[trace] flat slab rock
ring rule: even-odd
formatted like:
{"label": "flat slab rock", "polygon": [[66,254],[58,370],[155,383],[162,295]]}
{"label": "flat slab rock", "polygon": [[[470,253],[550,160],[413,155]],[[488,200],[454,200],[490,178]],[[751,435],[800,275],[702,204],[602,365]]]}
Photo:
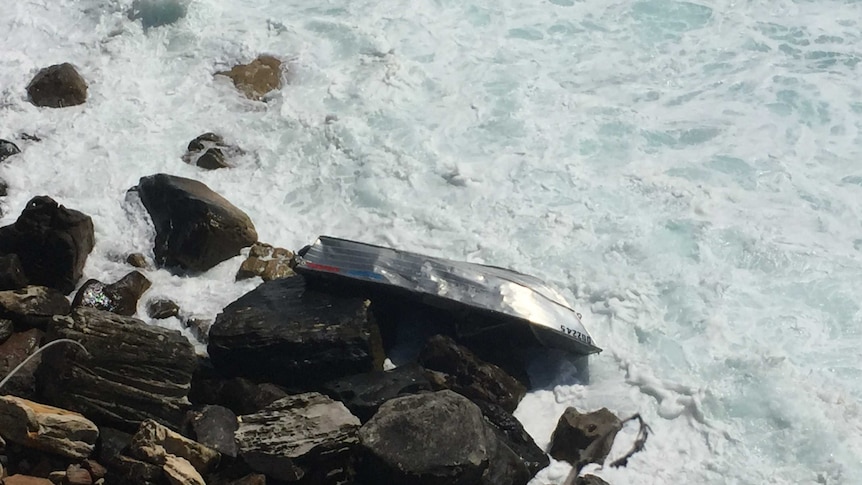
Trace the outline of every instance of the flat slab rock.
{"label": "flat slab rock", "polygon": [[377,327],[369,318],[368,303],[361,299],[336,296],[307,289],[303,277],[296,276],[264,283],[226,307],[210,328],[208,351],[214,367],[226,375],[237,375],[288,386],[310,389],[325,381],[357,373],[382,369],[384,354]]}
{"label": "flat slab rock", "polygon": [[80,412],[100,424],[128,431],[135,431],[141,421],[153,419],[175,429],[179,428],[190,404],[187,398],[196,361],[193,347],[183,335],[176,331],[146,324],[139,320],[96,309],[79,307],[66,317],[56,317],[49,329],[46,339],[68,338],[80,342],[89,352],[89,356],[75,346],[56,346],[46,350],[38,374],[39,384],[42,394],[54,404]]}
{"label": "flat slab rock", "polygon": [[11,396],[0,396],[0,434],[7,440],[31,448],[75,459],[86,459],[94,450],[99,431],[94,423],[79,414],[62,409]]}
{"label": "flat slab rock", "polygon": [[358,442],[357,432],[360,425],[359,420],[349,412],[345,406],[318,393],[305,393],[289,396],[276,401],[259,413],[241,416],[239,428],[236,434],[241,456],[253,470],[279,480],[293,482],[331,484],[344,483],[351,478],[354,449]]}

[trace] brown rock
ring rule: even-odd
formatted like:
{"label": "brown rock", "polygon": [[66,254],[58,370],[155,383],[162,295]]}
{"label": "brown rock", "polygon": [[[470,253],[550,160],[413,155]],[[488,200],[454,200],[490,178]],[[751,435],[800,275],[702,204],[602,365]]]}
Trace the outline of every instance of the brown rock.
{"label": "brown rock", "polygon": [[74,67],[69,62],[57,65],[52,65],[39,71],[27,87],[27,91],[31,102],[36,106],[58,108],[83,104],[87,98],[87,84]]}
{"label": "brown rock", "polygon": [[265,281],[281,278],[288,277],[295,275],[293,269],[296,265],[295,256],[291,251],[281,248],[276,248],[267,244],[256,242],[252,247],[250,251],[249,256],[241,265],[236,276],[237,281],[257,276],[259,276]]}
{"label": "brown rock", "polygon": [[201,475],[186,459],[169,454],[165,456],[165,461],[163,466],[163,470],[171,485],[206,485],[206,483]]}
{"label": "brown rock", "polygon": [[93,479],[88,471],[77,464],[73,464],[68,467],[65,472],[65,476],[63,480],[63,485],[93,485]]}
{"label": "brown rock", "polygon": [[75,459],[87,458],[93,451],[99,433],[96,425],[79,414],[62,409],[37,403],[12,396],[0,396],[0,431],[5,439],[23,446]]}
{"label": "brown rock", "polygon": [[82,467],[88,471],[94,481],[106,477],[107,471],[105,467],[96,461],[91,459],[87,459],[82,462]]}
{"label": "brown rock", "polygon": [[41,478],[29,476],[18,474],[6,478],[2,481],[4,485],[54,485],[51,481],[45,478]]}
{"label": "brown rock", "polygon": [[568,407],[559,420],[556,428],[552,435],[549,454],[556,459],[570,462],[577,472],[585,465],[589,463],[602,463],[610,450],[617,432],[621,429],[622,424],[619,418],[606,408],[583,414],[573,407]]}
{"label": "brown rock", "polygon": [[273,56],[262,55],[247,65],[236,65],[229,71],[219,72],[215,74],[230,77],[235,86],[239,90],[249,99],[259,100],[270,91],[280,89],[282,85],[281,76],[281,61]]}
{"label": "brown rock", "polygon": [[[31,329],[24,332],[14,333],[0,346],[0,380],[6,377],[10,372],[38,349],[43,337],[43,332],[37,329]],[[39,364],[40,357],[36,357],[18,371],[5,385],[3,392],[29,397],[33,395],[35,388],[35,372]]]}
{"label": "brown rock", "polygon": [[132,253],[126,258],[126,262],[132,266],[139,268],[147,268],[147,263],[146,259],[144,255],[140,253]]}
{"label": "brown rock", "polygon": [[219,452],[185,437],[152,420],[143,421],[138,431],[133,437],[130,446],[130,452],[133,457],[155,464],[164,465],[167,457],[171,455],[185,459],[200,473],[207,473],[216,467],[220,458]]}
{"label": "brown rock", "polygon": [[174,302],[169,300],[154,300],[149,303],[147,307],[147,312],[150,317],[156,319],[165,319],[179,315],[180,309],[178,305]]}

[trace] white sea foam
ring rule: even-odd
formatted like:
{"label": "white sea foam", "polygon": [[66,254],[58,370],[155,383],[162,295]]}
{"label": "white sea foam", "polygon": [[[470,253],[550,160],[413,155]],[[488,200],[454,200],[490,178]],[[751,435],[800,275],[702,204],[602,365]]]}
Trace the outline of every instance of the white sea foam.
{"label": "white sea foam", "polygon": [[[554,376],[546,388],[531,393],[516,412],[541,446],[547,444],[556,419],[569,404],[587,411],[605,406],[623,417],[640,412],[653,429],[646,448],[624,468],[596,471],[612,483],[862,483],[861,279],[862,105],[858,83],[862,6],[859,2],[770,0],[761,2],[643,0],[608,2],[592,0],[424,2],[367,1],[195,0],[177,24],[146,29],[127,18],[131,0],[34,0],[5,4],[0,29],[0,137],[15,138],[21,131],[41,136],[41,143],[15,139],[24,152],[0,167],[11,187],[2,224],[12,222],[31,195],[47,194],[94,217],[98,241],[85,275],[112,282],[129,269],[121,261],[128,252],[149,251],[152,232],[140,210],[123,205],[125,191],[142,176],[162,171],[199,179],[251,214],[263,241],[297,249],[322,233],[513,268],[548,279],[566,292],[604,352],[592,360],[592,383],[577,384],[569,367],[548,357],[535,365]],[[170,296],[188,313],[209,318],[256,283],[233,283],[238,257],[192,279],[149,271],[154,284],[147,298]],[[59,110],[34,108],[23,89],[38,68],[65,61],[75,63],[91,85],[87,105]],[[261,53],[288,60],[290,84],[263,103],[244,100],[215,71]],[[237,168],[205,173],[179,160],[188,141],[205,130],[222,132],[250,153]],[[559,483],[569,471],[565,463],[553,463],[532,485]],[[620,456],[636,430],[627,428],[611,455]]]}

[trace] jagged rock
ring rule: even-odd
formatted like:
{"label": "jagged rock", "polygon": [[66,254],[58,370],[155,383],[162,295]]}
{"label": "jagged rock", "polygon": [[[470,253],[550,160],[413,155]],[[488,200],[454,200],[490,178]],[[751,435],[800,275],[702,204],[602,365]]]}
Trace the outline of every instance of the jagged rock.
{"label": "jagged rock", "polygon": [[18,328],[38,327],[43,329],[47,327],[54,315],[67,315],[70,311],[70,305],[65,296],[57,290],[48,287],[28,286],[18,290],[0,291],[0,317],[12,320]]}
{"label": "jagged rock", "polygon": [[329,484],[346,483],[352,475],[353,450],[358,441],[356,434],[361,422],[342,405],[318,393],[307,393],[285,397],[275,402],[259,413],[242,416],[236,436],[243,460],[254,470],[276,479],[293,482]]}
{"label": "jagged rock", "polygon": [[368,317],[368,303],[360,299],[335,296],[306,289],[304,279],[297,276],[264,283],[225,308],[210,329],[208,351],[213,364],[219,371],[227,375],[245,376],[289,386],[314,386],[321,382],[356,373],[382,369],[384,354],[376,326]]}
{"label": "jagged rock", "polygon": [[168,480],[171,485],[207,485],[200,473],[193,467],[189,461],[183,458],[169,454],[165,456],[163,470]]}
{"label": "jagged rock", "polygon": [[[0,345],[4,342],[11,336],[14,331],[14,324],[11,320],[5,319],[0,319]],[[3,355],[1,350],[0,355]]]}
{"label": "jagged rock", "polygon": [[141,20],[144,29],[172,24],[186,16],[188,3],[180,0],[134,0],[128,14],[128,18],[134,21]]}
{"label": "jagged rock", "polygon": [[524,462],[507,444],[492,433],[488,432],[488,455],[489,456],[488,467],[483,473],[481,481],[481,485],[526,485],[535,474],[530,472]]}
{"label": "jagged rock", "polygon": [[147,312],[150,317],[156,319],[164,319],[177,316],[179,315],[180,309],[178,305],[174,302],[169,300],[154,300],[149,303],[147,307]]}
{"label": "jagged rock", "polygon": [[13,290],[22,288],[28,285],[28,281],[23,269],[21,262],[17,254],[7,254],[0,256],[0,290]]}
{"label": "jagged rock", "polygon": [[223,75],[229,77],[233,82],[236,88],[249,99],[258,100],[271,91],[280,89],[282,85],[281,74],[281,61],[273,56],[261,55],[250,63],[237,65],[229,71],[216,72],[216,75]]}
{"label": "jagged rock", "polygon": [[430,391],[432,387],[425,376],[424,369],[415,364],[408,364],[389,371],[379,371],[349,376],[322,384],[322,391],[331,397],[344,403],[347,408],[364,423],[375,414],[381,404],[400,395],[413,394],[423,391]]}
{"label": "jagged rock", "polygon": [[121,315],[130,316],[136,313],[138,301],[143,294],[151,286],[151,282],[142,274],[137,271],[132,271],[113,284],[105,285],[97,280],[91,279],[84,283],[77,293],[73,301],[73,306],[84,306],[112,312]]}
{"label": "jagged rock", "polygon": [[7,440],[24,446],[75,459],[87,458],[93,451],[99,432],[95,424],[79,414],[62,409],[11,396],[0,396],[0,433]]}
{"label": "jagged rock", "polygon": [[94,244],[94,227],[90,217],[78,211],[66,208],[47,196],[37,196],[30,200],[14,224],[0,228],[0,255],[17,254],[25,274],[30,284],[55,288],[66,294],[71,293],[82,274],[83,267]]}
{"label": "jagged rock", "polygon": [[75,464],[71,464],[65,471],[65,475],[62,484],[65,485],[93,485],[93,479],[88,471],[79,465]]}
{"label": "jagged rock", "polygon": [[68,317],[57,317],[49,328],[48,339],[69,338],[80,342],[89,352],[89,356],[71,346],[55,347],[46,350],[39,374],[39,383],[43,395],[57,405],[81,412],[99,424],[111,426],[124,430],[135,430],[144,419],[153,419],[175,429],[179,427],[190,404],[187,397],[196,361],[193,347],[183,335],[176,331],[146,324],[140,320],[90,308],[78,307]]}
{"label": "jagged rock", "polygon": [[189,411],[187,419],[187,434],[197,442],[213,449],[227,456],[234,457],[238,456],[238,446],[235,439],[235,433],[238,428],[238,420],[236,414],[226,407],[214,405],[208,405],[199,410]]}
{"label": "jagged rock", "polygon": [[[0,379],[5,378],[13,369],[36,351],[40,345],[43,337],[43,332],[37,329],[31,329],[24,332],[13,333],[4,343],[0,344]],[[5,385],[4,392],[25,397],[32,397],[35,390],[35,381],[34,374],[39,363],[40,357],[36,357],[16,373]]]}
{"label": "jagged rock", "polygon": [[363,468],[363,479],[368,483],[407,483],[420,485],[445,484],[478,484],[489,465],[490,451],[489,434],[479,408],[465,397],[448,390],[405,396],[390,400],[380,406],[379,411],[360,429],[359,436],[362,447],[366,450],[368,457]]}
{"label": "jagged rock", "polygon": [[253,223],[246,214],[202,183],[194,180],[163,174],[141,178],[136,190],[153,221],[156,231],[156,237],[154,251],[157,265],[197,271],[206,271],[221,262],[239,254],[241,248],[249,246],[258,239]]}
{"label": "jagged rock", "polygon": [[287,396],[287,392],[270,383],[257,384],[245,378],[234,378],[226,379],[215,371],[207,360],[203,362],[199,367],[193,378],[192,387],[189,398],[195,405],[218,405],[226,407],[238,415],[255,413],[276,401]]}
{"label": "jagged rock", "polygon": [[294,275],[293,267],[295,267],[295,256],[291,251],[281,248],[276,248],[267,244],[256,242],[251,248],[249,256],[241,265],[236,276],[237,281],[257,276],[259,276],[265,281],[269,281],[280,278],[289,277]]}
{"label": "jagged rock", "polygon": [[235,157],[243,153],[241,149],[235,146],[227,144],[221,136],[210,132],[201,135],[197,137],[189,143],[187,153],[183,155],[183,159],[186,163],[210,170],[231,167],[226,159]]}
{"label": "jagged rock", "polygon": [[13,155],[20,153],[20,150],[13,142],[2,139],[0,139],[0,162],[2,162]]}
{"label": "jagged rock", "polygon": [[575,470],[579,470],[588,463],[602,463],[610,450],[617,432],[621,429],[621,420],[606,408],[589,413],[583,414],[573,407],[569,407],[564,411],[552,435],[549,454],[556,459],[566,461],[572,464]]}
{"label": "jagged rock", "polygon": [[501,441],[518,456],[525,466],[531,477],[549,465],[550,461],[546,453],[538,447],[533,439],[526,431],[520,421],[507,411],[498,405],[488,402],[476,401],[490,427],[497,437]]}
{"label": "jagged rock", "polygon": [[41,69],[31,81],[27,87],[27,91],[31,102],[36,106],[58,108],[79,105],[86,101],[88,85],[72,64],[66,63],[62,64],[54,65]]}
{"label": "jagged rock", "polygon": [[16,474],[11,476],[4,479],[3,482],[4,485],[55,485],[49,479],[36,477],[19,474]]}
{"label": "jagged rock", "polygon": [[498,404],[509,412],[514,412],[519,402],[526,393],[526,389],[522,384],[495,365],[481,361],[467,348],[457,344],[453,339],[440,335],[429,338],[419,356],[419,362],[427,369],[438,371],[443,374],[429,374],[429,378],[440,388],[448,388],[474,400],[482,400]]}
{"label": "jagged rock", "polygon": [[144,255],[140,253],[132,253],[127,256],[126,261],[129,264],[134,267],[143,269],[148,267],[146,259]]}
{"label": "jagged rock", "polygon": [[199,474],[204,474],[210,472],[217,466],[220,456],[217,451],[185,437],[152,420],[145,420],[141,424],[137,432],[133,435],[129,450],[132,457],[158,465],[164,465],[168,456],[172,455],[187,460]]}

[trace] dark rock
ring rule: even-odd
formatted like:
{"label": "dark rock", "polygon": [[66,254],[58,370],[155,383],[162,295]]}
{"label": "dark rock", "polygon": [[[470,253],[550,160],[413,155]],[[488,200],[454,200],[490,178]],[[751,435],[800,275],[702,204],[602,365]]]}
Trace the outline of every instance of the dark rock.
{"label": "dark rock", "polygon": [[131,253],[126,257],[126,262],[132,266],[143,269],[148,267],[146,259],[144,255],[140,253]]}
{"label": "dark rock", "polygon": [[578,476],[578,472],[575,470],[573,470],[570,475],[562,485],[609,485],[606,481],[599,477],[595,475],[587,474],[582,476]]}
{"label": "dark rock", "polygon": [[166,484],[167,482],[164,476],[162,467],[123,455],[118,455],[109,466],[109,472],[108,476],[111,480],[109,483],[142,485],[153,484]]}
{"label": "dark rock", "polygon": [[104,464],[109,467],[118,456],[122,454],[123,450],[127,448],[131,442],[132,434],[109,427],[102,426],[100,430],[99,440],[97,444],[97,449],[96,456],[99,462]]}
{"label": "dark rock", "polygon": [[194,180],[164,174],[142,177],[136,189],[156,228],[156,238],[154,250],[157,265],[197,271],[206,271],[221,262],[239,254],[241,248],[249,246],[258,239],[253,223],[246,214],[202,183]]}
{"label": "dark rock", "polygon": [[369,319],[367,302],[359,299],[334,296],[306,289],[303,277],[297,276],[264,283],[225,308],[210,329],[208,350],[213,364],[219,371],[229,375],[240,375],[284,385],[311,388],[325,381],[356,373],[382,369],[384,356],[376,326]]}
{"label": "dark rock", "polygon": [[99,432],[95,424],[79,414],[12,396],[0,396],[0,432],[6,440],[34,449],[74,459],[85,459],[94,449]]}
{"label": "dark rock", "polygon": [[602,463],[610,450],[617,432],[621,429],[621,420],[606,408],[589,413],[583,414],[573,407],[569,407],[563,413],[551,438],[550,455],[556,459],[566,461],[572,464],[575,470],[579,470],[588,463]]}
{"label": "dark rock", "polygon": [[504,441],[500,440],[497,436],[491,434],[488,438],[489,447],[488,448],[489,462],[488,467],[484,472],[482,476],[481,485],[526,485],[530,481],[534,474],[529,471],[524,462]]}
{"label": "dark rock", "polygon": [[526,388],[519,382],[497,366],[481,361],[469,350],[448,337],[438,335],[429,339],[419,356],[419,361],[425,368],[443,373],[440,379],[432,379],[438,384],[453,390],[474,400],[482,400],[498,404],[509,412],[514,412],[519,402],[526,393]]}
{"label": "dark rock", "polygon": [[281,61],[273,56],[262,55],[248,64],[235,66],[229,71],[216,72],[216,75],[223,75],[231,78],[236,88],[249,99],[258,100],[271,91],[280,89],[282,85],[281,76]]}
{"label": "dark rock", "polygon": [[81,465],[84,469],[88,471],[94,481],[104,478],[107,473],[107,471],[105,467],[96,461],[91,459],[88,459],[83,461]]}
{"label": "dark rock", "polygon": [[360,441],[367,454],[362,470],[361,479],[368,483],[389,483],[425,485],[451,484],[466,485],[481,483],[482,476],[488,468],[492,444],[481,412],[478,407],[465,397],[448,390],[431,393],[426,393],[395,398],[381,405],[379,411],[359,430]]}
{"label": "dark rock", "polygon": [[[24,332],[13,333],[4,343],[0,344],[0,381],[5,377],[16,367],[36,351],[40,345],[43,337],[43,332],[37,329],[31,329]],[[3,393],[26,397],[33,397],[35,389],[35,373],[38,366],[40,357],[36,357],[16,373],[4,386]]]}
{"label": "dark rock", "polygon": [[14,224],[0,228],[0,254],[17,254],[29,283],[55,288],[66,294],[71,293],[82,274],[83,267],[95,241],[93,223],[89,216],[58,204],[51,197],[40,196],[32,198]]}
{"label": "dark rock", "polygon": [[13,155],[20,153],[20,149],[16,145],[10,141],[0,139],[0,162],[2,162],[6,159]]}
{"label": "dark rock", "polygon": [[29,286],[18,290],[0,291],[0,317],[12,320],[18,328],[36,327],[44,329],[52,319],[54,315],[67,315],[70,311],[69,302],[63,294],[52,288],[33,286]]}
{"label": "dark rock", "polygon": [[46,350],[39,374],[39,382],[42,394],[54,404],[80,412],[99,424],[132,431],[145,419],[153,419],[175,429],[180,427],[189,404],[187,396],[196,362],[193,346],[179,332],[150,325],[136,319],[94,309],[78,307],[69,317],[56,317],[48,332],[48,339],[69,338],[80,342],[89,352],[89,356],[71,346],[56,347]]}
{"label": "dark rock", "polygon": [[[7,181],[3,179],[0,179],[0,197],[6,197],[8,194],[9,185]],[[2,211],[0,211],[0,215],[2,215]]]}
{"label": "dark rock", "polygon": [[146,29],[172,24],[185,17],[187,10],[187,2],[179,0],[134,0],[131,9],[128,14],[129,19],[135,21],[140,19],[145,30]]}
{"label": "dark rock", "polygon": [[401,395],[413,394],[423,391],[430,391],[431,387],[422,368],[415,364],[408,364],[389,371],[379,371],[349,376],[325,383],[322,387],[322,391],[331,397],[344,403],[351,412],[364,423],[375,414],[382,403]]}
{"label": "dark rock", "polygon": [[126,316],[134,315],[137,309],[137,303],[141,296],[151,286],[151,282],[137,270],[129,273],[113,284],[105,285],[97,280],[91,279],[84,283],[77,293],[73,302],[74,307],[82,306],[94,308]]}
{"label": "dark rock", "polygon": [[348,411],[344,405],[317,393],[307,393],[285,397],[277,401],[258,413],[242,416],[236,436],[243,460],[254,470],[276,479],[291,482],[323,484],[349,483],[351,479],[359,420]]}
{"label": "dark rock", "polygon": [[62,483],[64,485],[92,485],[94,481],[89,472],[81,466],[76,464],[73,464],[68,467],[65,472],[65,476]]}
{"label": "dark rock", "polygon": [[58,108],[83,104],[87,98],[87,84],[74,67],[69,62],[44,68],[39,71],[26,88],[31,102],[36,106]]}
{"label": "dark rock", "polygon": [[256,242],[251,248],[249,256],[241,265],[236,276],[237,281],[257,276],[259,276],[265,281],[293,276],[295,274],[293,270],[296,264],[295,260],[295,256],[291,251],[281,248],[276,248],[267,244]]}
{"label": "dark rock", "polygon": [[215,373],[214,369],[207,369],[205,365],[200,365],[200,371],[195,374],[189,398],[194,403],[198,405],[223,405],[237,414],[251,414],[261,410],[277,400],[286,397],[287,393],[279,387],[269,383],[257,384],[245,378],[234,378],[226,379]]}
{"label": "dark rock", "polygon": [[215,146],[225,146],[225,142],[223,137],[213,132],[208,132],[198,136],[188,144],[187,149],[190,152],[199,152]]}
{"label": "dark rock", "polygon": [[17,254],[8,254],[0,256],[0,290],[13,290],[22,288],[28,285],[28,281],[19,258]]}
{"label": "dark rock", "polygon": [[238,422],[236,414],[226,407],[214,405],[208,405],[199,410],[188,412],[186,429],[189,436],[199,443],[215,450],[224,455],[235,458],[238,454],[238,446],[235,439],[235,433],[238,428]]}
{"label": "dark rock", "polygon": [[5,319],[0,319],[0,344],[6,341],[12,334],[14,330],[14,324],[11,320]]}
{"label": "dark rock", "polygon": [[205,344],[208,343],[209,335],[209,330],[212,325],[212,320],[196,318],[191,318],[184,321],[184,326],[189,329],[198,341]]}
{"label": "dark rock", "polygon": [[168,300],[155,300],[148,303],[147,312],[150,317],[156,319],[164,319],[178,316],[180,311],[179,307],[175,302]]}
{"label": "dark rock", "polygon": [[533,439],[526,431],[520,421],[507,411],[498,405],[486,402],[476,401],[475,403],[479,406],[486,420],[497,437],[501,441],[518,456],[525,466],[531,477],[549,465],[550,461],[546,453],[538,447]]}
{"label": "dark rock", "polygon": [[189,143],[187,153],[184,154],[182,158],[186,163],[210,170],[222,168],[229,168],[232,164],[228,161],[244,154],[243,150],[236,146],[228,144],[221,136],[211,132],[205,133],[197,137]]}
{"label": "dark rock", "polygon": [[228,485],[266,485],[267,483],[266,476],[262,474],[256,473],[252,473],[254,474],[249,474],[236,480],[231,481]]}
{"label": "dark rock", "polygon": [[209,170],[213,170],[223,168],[229,168],[230,166],[226,161],[224,153],[218,148],[211,148],[206,150],[203,154],[198,157],[195,163],[196,166]]}

